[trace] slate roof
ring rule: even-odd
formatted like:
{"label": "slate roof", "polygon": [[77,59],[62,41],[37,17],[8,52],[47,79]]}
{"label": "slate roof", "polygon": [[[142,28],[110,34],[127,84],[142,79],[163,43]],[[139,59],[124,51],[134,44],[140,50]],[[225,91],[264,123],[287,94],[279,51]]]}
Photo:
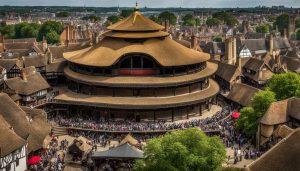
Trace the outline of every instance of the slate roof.
{"label": "slate roof", "polygon": [[139,159],[143,158],[143,152],[140,150],[130,145],[128,144],[130,143],[125,143],[109,150],[103,151],[99,151],[93,152],[92,157],[93,158],[122,158],[126,159],[130,158],[135,159]]}

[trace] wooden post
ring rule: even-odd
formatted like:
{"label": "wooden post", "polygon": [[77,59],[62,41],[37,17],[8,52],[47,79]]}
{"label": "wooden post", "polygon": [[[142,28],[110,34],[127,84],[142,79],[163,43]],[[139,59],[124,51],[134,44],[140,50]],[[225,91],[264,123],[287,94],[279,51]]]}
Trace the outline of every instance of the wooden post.
{"label": "wooden post", "polygon": [[174,109],[172,109],[172,122],[174,122]]}

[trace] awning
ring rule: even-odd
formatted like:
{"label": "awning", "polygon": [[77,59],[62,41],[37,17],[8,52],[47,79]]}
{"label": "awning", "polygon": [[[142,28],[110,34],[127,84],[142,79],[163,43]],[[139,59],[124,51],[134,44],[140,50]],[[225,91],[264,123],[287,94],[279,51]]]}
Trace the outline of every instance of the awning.
{"label": "awning", "polygon": [[100,158],[108,158],[129,159],[127,158],[135,159],[139,159],[143,158],[143,151],[140,150],[132,146],[128,143],[126,143],[111,149],[110,150],[102,151],[93,152],[92,157],[93,158],[95,159]]}
{"label": "awning", "polygon": [[239,118],[240,112],[235,112],[230,116],[235,119]]}
{"label": "awning", "polygon": [[32,156],[31,158],[27,160],[27,164],[29,165],[33,165],[39,163],[41,161],[41,157],[39,156]]}

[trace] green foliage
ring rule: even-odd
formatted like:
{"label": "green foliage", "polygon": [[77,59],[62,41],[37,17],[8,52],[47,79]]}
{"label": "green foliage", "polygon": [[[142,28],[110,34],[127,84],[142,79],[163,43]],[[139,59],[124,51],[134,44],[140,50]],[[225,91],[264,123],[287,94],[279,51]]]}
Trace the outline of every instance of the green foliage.
{"label": "green foliage", "polygon": [[220,168],[226,156],[225,148],[219,137],[207,137],[203,132],[196,128],[186,129],[187,130],[174,131],[165,135],[161,137],[150,140],[145,147],[145,159],[136,162],[134,170],[141,171],[212,171]]}
{"label": "green foliage", "polygon": [[214,42],[222,42],[223,41],[221,36],[215,36],[213,39]]}
{"label": "green foliage", "polygon": [[36,38],[38,36],[39,30],[41,26],[42,25],[34,23],[30,23],[22,22],[24,23],[16,24],[15,27],[15,38]]}
{"label": "green foliage", "polygon": [[241,130],[245,133],[250,136],[255,136],[255,134],[257,130],[259,122],[259,120],[267,110],[271,103],[275,102],[276,101],[275,94],[274,92],[267,90],[263,91],[260,91],[256,93],[251,103],[252,107],[245,107],[241,109],[239,118],[236,123],[237,128]]}
{"label": "green foliage", "polygon": [[276,95],[277,100],[281,100],[289,98],[295,96],[300,97],[300,75],[296,73],[288,72],[289,73],[279,74],[273,75],[271,79],[268,81],[267,88],[275,93]]}
{"label": "green foliage", "polygon": [[296,36],[295,34],[296,37],[296,40],[300,40],[300,30],[299,28],[296,32]]}
{"label": "green foliage", "polygon": [[277,74],[273,75],[271,79],[269,80],[267,85],[266,90],[256,93],[251,103],[251,107],[247,107],[243,108],[240,112],[241,112],[239,119],[237,121],[236,126],[244,132],[250,136],[254,136],[257,129],[259,120],[265,113],[269,107],[271,103],[275,102],[277,100],[283,100],[292,97],[297,96],[295,97],[300,97],[300,75],[296,73],[288,72],[289,73]]}
{"label": "green foliage", "polygon": [[150,19],[155,22],[159,24],[160,24],[159,18],[157,16],[153,15],[149,16],[149,18]]}
{"label": "green foliage", "polygon": [[278,16],[273,24],[273,25],[276,29],[276,25],[278,28],[278,32],[279,30],[282,34],[285,28],[287,29],[288,28],[289,20],[289,15],[287,14],[283,14],[279,16]]}
{"label": "green foliage", "polygon": [[60,18],[65,17],[69,17],[70,15],[70,13],[65,11],[61,12],[56,13],[56,17]]}
{"label": "green foliage", "polygon": [[98,17],[94,15],[89,15],[91,16],[86,16],[81,19],[84,20],[89,20],[95,22],[96,22],[100,21],[100,17]]}
{"label": "green foliage", "polygon": [[[114,15],[110,16],[107,18],[107,21],[113,24],[121,20],[120,19],[118,16]],[[108,23],[107,22],[107,24],[108,24]]]}
{"label": "green foliage", "polygon": [[236,127],[240,130],[245,133],[249,136],[250,136],[254,137],[257,129],[258,121],[259,118],[262,117],[262,113],[259,113],[255,111],[252,107],[245,107],[240,110],[240,115],[236,123]]}
{"label": "green foliage", "polygon": [[251,102],[252,107],[254,108],[256,112],[265,113],[270,105],[272,103],[276,101],[276,97],[275,93],[269,90],[264,90],[266,91],[260,91],[256,93]]}
{"label": "green foliage", "polygon": [[[60,42],[56,40],[58,39],[59,35],[63,32],[64,27],[61,23],[54,21],[46,21],[41,27],[38,34],[38,39],[40,42],[43,38],[43,36],[45,36],[47,40],[48,43],[56,43]],[[53,33],[55,32],[56,34]],[[57,36],[58,34],[58,37]]]}
{"label": "green foliage", "polygon": [[300,18],[298,20],[297,18],[295,22],[296,28],[296,29],[300,28]]}
{"label": "green foliage", "polygon": [[234,25],[238,24],[238,21],[235,16],[232,15],[226,12],[222,11],[223,12],[217,12],[213,14],[213,18],[215,18],[219,20],[224,22],[227,25],[231,27],[236,26]]}
{"label": "green foliage", "polygon": [[217,26],[221,24],[223,22],[216,18],[208,18],[206,22],[206,23],[209,27],[216,26]]}
{"label": "green foliage", "polygon": [[129,16],[133,13],[133,10],[128,9],[126,10],[122,10],[120,16],[124,18],[128,17]]}
{"label": "green foliage", "polygon": [[194,15],[188,14],[184,16],[183,19],[183,25],[188,26],[199,26],[200,24],[200,19],[196,17],[192,16]]}
{"label": "green foliage", "polygon": [[9,39],[15,38],[15,25],[1,25],[0,28],[0,33],[4,35],[5,35],[6,38],[11,38]]}
{"label": "green foliage", "polygon": [[47,32],[45,37],[46,39],[49,43],[53,43],[54,45],[54,43],[59,44],[60,42],[60,35],[56,32],[53,30],[49,31],[51,32]]}
{"label": "green foliage", "polygon": [[261,24],[257,26],[256,27],[256,32],[259,33],[267,33],[271,30],[270,29],[269,25],[265,24]]}
{"label": "green foliage", "polygon": [[165,21],[169,20],[167,21],[169,21],[171,25],[175,25],[177,20],[177,18],[174,13],[169,12],[167,11],[160,13],[158,17],[158,18],[160,22]]}

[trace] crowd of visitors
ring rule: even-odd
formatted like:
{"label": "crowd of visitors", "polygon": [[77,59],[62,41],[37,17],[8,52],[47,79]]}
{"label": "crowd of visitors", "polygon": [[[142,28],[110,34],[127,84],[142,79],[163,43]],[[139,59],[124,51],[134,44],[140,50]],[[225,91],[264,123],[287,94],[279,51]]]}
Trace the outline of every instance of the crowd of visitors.
{"label": "crowd of visitors", "polygon": [[155,122],[151,121],[136,122],[127,120],[117,121],[110,121],[96,120],[91,118],[83,119],[82,116],[74,115],[73,117],[67,118],[64,116],[59,116],[53,117],[49,116],[48,118],[52,123],[62,127],[77,128],[94,130],[109,131],[129,131],[127,132],[136,131],[165,131],[178,129],[182,129],[194,127],[198,127],[205,131],[214,131],[220,129],[218,122],[230,115],[230,111],[229,107],[223,107],[222,111],[218,111],[214,116],[203,119],[195,119],[187,121],[181,122],[174,122],[170,123],[165,121],[157,121]]}
{"label": "crowd of visitors", "polygon": [[63,170],[65,154],[66,154],[66,147],[67,147],[65,143],[66,141],[62,141],[63,142],[60,147],[58,141],[56,138],[53,138],[50,143],[49,146],[49,148],[42,150],[38,151],[36,155],[40,156],[41,158],[41,160],[37,163],[33,164],[29,166],[29,170],[34,171],[46,171],[44,170],[53,171],[61,171]]}

